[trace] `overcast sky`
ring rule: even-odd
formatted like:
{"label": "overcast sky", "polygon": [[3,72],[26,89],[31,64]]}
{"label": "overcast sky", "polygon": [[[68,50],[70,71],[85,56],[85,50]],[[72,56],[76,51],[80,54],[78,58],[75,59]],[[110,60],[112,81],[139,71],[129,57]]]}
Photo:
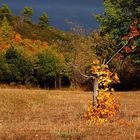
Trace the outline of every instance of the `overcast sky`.
{"label": "overcast sky", "polygon": [[19,14],[21,10],[24,6],[28,6],[32,7],[34,11],[34,15],[33,20],[36,21],[41,13],[45,11],[46,12],[47,12],[49,16],[51,21],[51,25],[64,30],[68,30],[68,26],[65,24],[64,20],[67,19],[71,21],[75,22],[80,25],[86,28],[98,28],[98,24],[99,25],[93,17],[92,14],[94,13],[98,14],[103,12],[103,6],[102,1],[104,0],[0,0],[0,4],[1,6],[4,2],[5,3],[11,8],[13,13],[17,15],[19,15]]}

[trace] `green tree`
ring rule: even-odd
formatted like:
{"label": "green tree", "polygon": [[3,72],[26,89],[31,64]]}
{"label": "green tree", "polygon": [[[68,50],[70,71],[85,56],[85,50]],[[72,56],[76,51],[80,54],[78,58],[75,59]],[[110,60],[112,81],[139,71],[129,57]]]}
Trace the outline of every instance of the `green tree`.
{"label": "green tree", "polygon": [[10,48],[6,51],[6,61],[11,72],[11,75],[10,82],[15,82],[21,84],[29,84],[33,78],[32,79],[33,75],[32,77],[33,71],[33,67],[31,63],[29,62],[22,56],[12,47]]}
{"label": "green tree", "polygon": [[39,25],[43,27],[47,27],[49,24],[49,18],[46,12],[43,12],[41,16],[39,18]]}
{"label": "green tree", "polygon": [[[101,15],[96,15],[97,20],[100,22],[100,31],[101,35],[109,38],[115,42],[114,47],[109,45],[108,46],[113,50],[112,54],[121,48],[127,42],[124,40],[122,40],[122,37],[127,36],[132,28],[132,23],[136,22],[138,20],[136,27],[140,33],[140,23],[139,19],[140,15],[140,4],[139,0],[104,0],[103,5],[104,3],[105,8],[105,12]],[[133,63],[134,70],[135,72],[134,73],[136,74],[137,68],[137,66],[135,66],[134,62],[139,64],[140,67],[140,64],[140,41],[140,37],[138,36],[130,40],[127,45],[127,46],[131,46],[134,44],[135,49],[131,50],[129,54],[124,53],[123,48],[121,52],[120,52],[122,56],[120,57],[124,58],[118,63],[118,60],[113,59],[113,65],[118,68],[116,69],[118,70],[120,75],[121,75],[121,84],[125,83],[126,79],[124,78],[125,76],[124,72],[126,68],[124,65],[127,64],[127,69],[130,69],[131,69]],[[129,81],[129,83],[127,86],[131,85],[132,82],[131,79],[136,76],[138,77],[138,75],[133,75],[131,74],[130,70],[129,70],[127,74],[131,77],[129,80],[127,75],[127,81]]]}
{"label": "green tree", "polygon": [[138,19],[140,15],[140,5],[139,0],[104,0],[105,11],[104,14],[100,15],[96,15],[97,20],[101,23],[101,24],[100,28],[102,33],[108,35],[112,38],[116,39],[120,39],[120,36],[125,35],[128,33],[130,25],[133,21],[134,19]]}
{"label": "green tree", "polygon": [[63,76],[66,75],[67,77],[67,72],[65,60],[62,54],[59,53],[55,50],[51,48],[48,48],[46,51],[39,55],[38,56],[38,62],[36,64],[36,68],[35,73],[37,80],[38,78],[38,83],[39,83],[41,87],[46,88],[55,88],[60,87],[61,89],[61,81]]}
{"label": "green tree", "polygon": [[[96,17],[97,19],[101,24],[100,28],[101,34],[107,36],[116,41],[116,47],[114,47],[114,51],[116,51],[119,47],[125,43],[125,42],[122,41],[122,37],[128,35],[130,31],[130,27],[135,20],[139,20],[140,12],[140,5],[139,0],[104,0],[105,11],[103,15],[97,15]],[[133,60],[135,60],[135,62],[139,62],[140,64],[139,54],[139,50],[140,50],[139,46],[140,42],[140,38],[138,37],[133,40],[135,42],[136,48],[133,52],[132,54],[134,54],[133,56]],[[140,21],[138,21],[137,28],[140,32]],[[131,45],[131,42],[130,43]]]}
{"label": "green tree", "polygon": [[5,54],[1,53],[0,56],[0,82],[4,82],[8,83],[10,80],[11,76],[11,72],[9,67],[7,63],[6,62]]}
{"label": "green tree", "polygon": [[11,41],[12,37],[13,39],[14,32],[12,28],[9,24],[9,22],[8,22],[6,17],[5,16],[2,22],[2,24],[0,30],[0,36],[1,36],[3,40],[7,42],[7,41]]}
{"label": "green tree", "polygon": [[7,5],[5,4],[3,4],[0,8],[0,21],[2,21],[5,16],[8,20],[8,21],[12,21],[14,16],[13,15],[11,11]]}
{"label": "green tree", "polygon": [[25,6],[21,12],[22,20],[27,21],[25,22],[30,22],[33,15],[33,9],[27,6]]}

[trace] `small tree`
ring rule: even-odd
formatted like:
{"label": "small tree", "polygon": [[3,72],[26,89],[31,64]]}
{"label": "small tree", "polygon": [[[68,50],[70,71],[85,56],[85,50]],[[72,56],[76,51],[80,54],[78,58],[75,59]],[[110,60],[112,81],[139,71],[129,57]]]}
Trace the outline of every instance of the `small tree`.
{"label": "small tree", "polygon": [[1,22],[4,18],[5,17],[6,17],[8,21],[12,21],[13,17],[13,15],[11,11],[7,5],[5,4],[3,4],[0,8],[0,20]]}
{"label": "small tree", "polygon": [[39,26],[43,27],[47,27],[49,24],[49,18],[46,12],[43,12],[41,16],[39,18],[39,24],[38,22]]}
{"label": "small tree", "polygon": [[7,41],[11,41],[12,37],[13,39],[14,33],[14,32],[12,28],[9,24],[6,17],[4,17],[2,23],[2,25],[0,29],[0,34],[3,40],[7,42]]}
{"label": "small tree", "polygon": [[21,12],[22,20],[28,22],[30,22],[33,15],[33,9],[27,6],[25,6]]}
{"label": "small tree", "polygon": [[112,93],[110,93],[111,88],[111,84],[119,82],[119,78],[118,78],[117,74],[114,74],[109,70],[108,65],[114,57],[124,49],[126,53],[130,53],[136,47],[132,46],[128,47],[130,46],[127,46],[132,44],[129,42],[133,41],[133,39],[138,37],[140,34],[136,27],[136,26],[138,22],[139,21],[135,20],[134,21],[130,26],[130,30],[128,35],[122,38],[124,42],[124,44],[119,50],[114,53],[106,63],[104,62],[102,65],[98,66],[93,66],[91,70],[93,75],[92,78],[93,80],[94,78],[94,90],[93,99],[93,103],[89,105],[88,111],[86,114],[86,116],[89,120],[90,121],[94,123],[103,123],[107,121],[115,115],[118,110],[119,109],[118,104],[114,97]]}

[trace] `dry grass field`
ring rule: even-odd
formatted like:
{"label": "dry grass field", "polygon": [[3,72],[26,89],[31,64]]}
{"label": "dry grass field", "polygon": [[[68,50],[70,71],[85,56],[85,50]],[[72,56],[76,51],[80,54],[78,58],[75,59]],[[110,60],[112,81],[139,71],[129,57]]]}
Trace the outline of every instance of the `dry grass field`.
{"label": "dry grass field", "polygon": [[83,115],[87,108],[88,102],[92,97],[92,92],[74,91],[54,91],[38,90],[16,89],[0,89],[0,140],[66,140],[113,140],[140,140],[140,92],[130,92],[125,94],[123,93],[116,93],[116,95],[122,104],[120,113],[115,122],[107,123],[103,125],[97,125],[99,126],[92,125],[88,125]]}

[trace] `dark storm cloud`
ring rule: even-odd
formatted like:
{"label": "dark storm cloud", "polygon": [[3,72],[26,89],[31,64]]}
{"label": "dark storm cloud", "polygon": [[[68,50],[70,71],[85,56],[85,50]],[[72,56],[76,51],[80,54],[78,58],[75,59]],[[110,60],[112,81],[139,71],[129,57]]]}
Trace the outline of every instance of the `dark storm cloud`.
{"label": "dark storm cloud", "polygon": [[66,30],[67,26],[65,24],[64,20],[66,19],[71,20],[87,28],[97,28],[98,26],[98,24],[94,18],[92,17],[92,13],[100,13],[103,11],[102,0],[22,0],[0,0],[0,4],[5,3],[11,8],[14,14],[19,15],[19,13],[24,6],[29,6],[33,8],[34,10],[34,20],[37,21],[39,15],[44,11],[46,11],[48,14],[51,20],[51,24],[54,26],[58,27],[58,28]]}

